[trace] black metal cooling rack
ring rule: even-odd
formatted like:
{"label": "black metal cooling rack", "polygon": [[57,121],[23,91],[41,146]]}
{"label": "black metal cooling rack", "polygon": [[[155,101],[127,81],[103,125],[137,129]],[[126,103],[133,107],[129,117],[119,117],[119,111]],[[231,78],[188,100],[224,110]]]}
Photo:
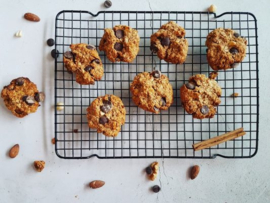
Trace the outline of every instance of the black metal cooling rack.
{"label": "black metal cooling rack", "polygon": [[[249,158],[256,154],[258,147],[259,102],[257,21],[253,14],[245,12],[229,12],[218,15],[206,12],[161,12],[105,11],[95,14],[85,11],[62,11],[56,15],[55,34],[56,48],[59,52],[59,56],[55,61],[55,103],[64,102],[64,111],[55,111],[55,133],[56,141],[55,148],[57,156],[67,159],[81,159],[95,156],[99,158],[212,158],[218,156],[228,158]],[[232,28],[248,40],[247,54],[243,62],[236,68],[220,72],[217,80],[223,90],[221,101],[216,116],[212,119],[198,120],[187,114],[181,106],[179,94],[179,89],[192,75],[200,73],[208,75],[212,71],[207,63],[205,41],[208,33],[217,27]],[[138,30],[141,39],[140,44],[140,51],[136,59],[131,63],[111,63],[101,51],[100,55],[104,65],[105,73],[103,79],[92,86],[86,85],[82,86],[76,83],[72,75],[67,72],[63,65],[63,53],[69,49],[69,45],[73,43],[86,43],[98,46],[105,28],[111,28],[119,24],[128,25]],[[174,89],[174,102],[168,111],[163,111],[158,116],[136,107],[132,101],[129,86],[136,74],[145,71],[151,72],[153,68],[158,69],[168,76]],[[106,94],[114,94],[122,98],[127,111],[126,122],[118,136],[114,138],[107,137],[88,128],[86,116],[86,108],[97,97]],[[189,42],[189,49],[186,62],[181,65],[170,64],[160,60],[150,52],[150,36],[168,21],[175,21],[186,30],[186,37]],[[192,144],[233,130],[243,126],[247,134],[243,137],[197,152],[193,151]],[[229,96],[236,91],[239,95],[236,99]]]}

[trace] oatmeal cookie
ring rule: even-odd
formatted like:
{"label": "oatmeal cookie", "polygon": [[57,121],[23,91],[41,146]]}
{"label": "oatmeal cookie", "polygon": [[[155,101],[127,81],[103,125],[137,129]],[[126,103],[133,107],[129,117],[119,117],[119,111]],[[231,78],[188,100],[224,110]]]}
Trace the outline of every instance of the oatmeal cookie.
{"label": "oatmeal cookie", "polygon": [[139,46],[140,38],[138,34],[138,31],[128,26],[122,25],[118,25],[111,29],[109,28],[105,29],[105,32],[100,42],[99,47],[100,51],[104,51],[105,52],[108,59],[112,62],[120,61],[127,62],[132,62],[135,58],[137,55],[139,51]]}
{"label": "oatmeal cookie", "polygon": [[4,100],[4,102],[7,108],[17,117],[22,118],[29,114],[30,113],[35,113],[39,106],[39,102],[44,100],[44,94],[38,91],[37,86],[27,78],[25,77],[19,77],[19,78],[12,80],[9,85],[4,87],[1,93],[1,96]]}
{"label": "oatmeal cookie", "polygon": [[207,52],[207,59],[210,66],[215,70],[228,69],[236,67],[240,62],[242,62],[246,55],[247,40],[239,35],[239,34],[233,30],[220,28],[214,30],[208,34],[206,42],[206,46],[208,47]]}
{"label": "oatmeal cookie", "polygon": [[169,79],[159,71],[155,69],[152,73],[146,72],[141,73],[136,76],[130,86],[130,90],[132,94],[132,98],[135,104],[139,107],[147,111],[149,111],[157,114],[158,113],[162,110],[166,110],[170,107],[173,102],[173,90],[172,86],[169,82]]}
{"label": "oatmeal cookie", "polygon": [[96,49],[95,46],[81,43],[82,44],[71,44],[70,47],[71,51],[66,51],[63,58],[66,69],[70,72],[76,74],[76,82],[83,85],[94,84],[96,80],[97,81],[101,79],[104,73],[102,62]]}
{"label": "oatmeal cookie", "polygon": [[153,53],[157,53],[158,57],[162,60],[175,64],[181,64],[185,62],[187,56],[188,48],[188,43],[187,39],[184,38],[185,34],[185,29],[180,26],[174,22],[172,21],[171,21],[166,24],[162,25],[160,29],[155,33],[151,36],[151,44],[150,48]]}
{"label": "oatmeal cookie", "polygon": [[180,93],[182,104],[184,108],[189,114],[193,114],[194,119],[195,118],[201,119],[208,118],[213,118],[216,112],[216,108],[215,107],[219,105],[221,101],[220,99],[222,91],[220,87],[213,77],[214,77],[215,74],[210,76],[208,79],[205,75],[201,74],[197,74],[189,78],[189,82],[183,85],[180,90]]}
{"label": "oatmeal cookie", "polygon": [[123,103],[121,99],[118,97],[114,95],[107,95],[96,98],[87,109],[87,114],[88,124],[90,128],[97,129],[97,133],[102,133],[107,136],[112,137],[116,137],[120,130],[121,130],[121,126],[125,123],[125,119],[126,111]]}

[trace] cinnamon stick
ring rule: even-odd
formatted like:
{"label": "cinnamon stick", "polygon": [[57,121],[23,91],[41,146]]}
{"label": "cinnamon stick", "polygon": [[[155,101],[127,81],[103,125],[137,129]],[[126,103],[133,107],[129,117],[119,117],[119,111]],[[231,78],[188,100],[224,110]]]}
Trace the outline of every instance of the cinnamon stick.
{"label": "cinnamon stick", "polygon": [[213,138],[206,140],[203,141],[195,144],[193,144],[193,148],[195,152],[196,151],[211,147],[227,141],[234,139],[238,137],[243,136],[247,133],[243,131],[245,129],[241,128],[240,128],[235,130]]}

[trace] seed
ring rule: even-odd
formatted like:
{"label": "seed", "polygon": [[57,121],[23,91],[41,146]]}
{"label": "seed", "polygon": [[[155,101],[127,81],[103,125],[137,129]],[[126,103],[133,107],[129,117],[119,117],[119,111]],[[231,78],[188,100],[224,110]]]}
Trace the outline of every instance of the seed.
{"label": "seed", "polygon": [[152,187],[152,191],[156,193],[157,193],[162,189],[157,185],[156,185]]}

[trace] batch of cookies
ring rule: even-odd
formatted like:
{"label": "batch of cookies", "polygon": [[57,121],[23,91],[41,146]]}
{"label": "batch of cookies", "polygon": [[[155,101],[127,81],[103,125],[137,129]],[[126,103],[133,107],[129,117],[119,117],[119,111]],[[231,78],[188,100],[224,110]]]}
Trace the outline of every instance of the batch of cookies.
{"label": "batch of cookies", "polygon": [[[197,119],[213,118],[216,112],[216,108],[221,102],[220,98],[222,90],[215,79],[218,73],[215,71],[234,68],[244,59],[246,52],[247,40],[243,37],[233,30],[229,29],[218,28],[209,33],[206,40],[208,63],[215,72],[211,73],[208,77],[202,74],[198,74],[191,77],[180,89],[181,104],[187,112]],[[173,89],[167,76],[163,74],[157,69],[152,72],[143,72],[138,74],[130,85],[130,90],[132,94],[132,99],[135,104],[144,110],[157,114],[162,110],[167,110],[173,102]],[[94,45],[82,44],[70,44],[70,51],[66,51],[63,56],[63,61],[67,71],[75,74],[76,82],[82,85],[91,85],[102,79],[104,72],[102,61]],[[114,95],[107,95],[96,98],[87,109],[87,116],[89,127],[107,136],[114,137],[118,134],[122,126],[125,122],[126,111],[123,103],[121,99]],[[188,51],[188,41],[185,37],[185,29],[172,21],[162,25],[157,32],[153,33],[150,39],[150,50],[161,59],[169,63],[177,64],[181,64],[185,62]],[[125,25],[118,25],[114,27],[105,29],[104,33],[99,45],[99,50],[105,52],[108,59],[112,62],[120,61],[130,63],[135,59],[139,51],[139,46],[140,38],[137,30]],[[25,77],[21,77],[11,81],[9,85],[4,87],[1,94],[7,108],[16,116],[20,118],[36,111],[39,106],[39,102],[43,102],[45,95],[41,92],[39,92],[35,84]]]}

